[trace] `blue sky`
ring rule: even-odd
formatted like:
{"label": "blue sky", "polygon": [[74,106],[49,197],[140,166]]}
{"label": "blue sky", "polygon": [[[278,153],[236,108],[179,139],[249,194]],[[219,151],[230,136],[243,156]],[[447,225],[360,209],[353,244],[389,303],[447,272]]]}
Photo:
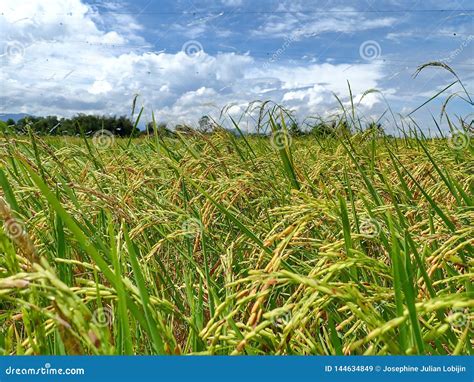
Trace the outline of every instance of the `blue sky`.
{"label": "blue sky", "polygon": [[[347,80],[358,102],[366,89],[375,88],[381,92],[368,95],[360,102],[359,111],[366,120],[377,119],[387,108],[387,101],[395,112],[405,115],[451,82],[454,77],[440,69],[429,69],[414,80],[412,76],[419,64],[440,59],[453,67],[471,94],[474,90],[474,7],[470,1],[321,1],[217,0],[213,1],[165,0],[115,1],[55,0],[5,0],[1,4],[0,27],[2,32],[1,79],[1,113],[20,113],[70,115],[77,113],[128,114],[135,94],[140,94],[139,103],[145,105],[148,119],[153,109],[159,121],[195,123],[201,115],[209,114],[217,118],[222,107],[229,104],[229,113],[239,115],[252,100],[272,100],[291,108],[300,119],[313,115],[328,116],[336,110],[335,94],[348,104]],[[427,126],[430,112],[439,117],[441,101],[431,103],[414,115]],[[447,108],[451,114],[468,115],[473,108],[458,98]],[[462,89],[455,84],[449,91],[458,92]]]}

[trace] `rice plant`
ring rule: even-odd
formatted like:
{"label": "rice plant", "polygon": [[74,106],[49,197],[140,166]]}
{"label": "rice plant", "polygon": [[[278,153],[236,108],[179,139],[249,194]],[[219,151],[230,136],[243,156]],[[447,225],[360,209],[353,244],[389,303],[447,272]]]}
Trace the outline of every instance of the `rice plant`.
{"label": "rice plant", "polygon": [[[376,129],[362,129],[354,107],[337,118],[338,133],[329,137],[289,135],[292,114],[277,106],[263,104],[257,124],[268,136],[235,135],[219,127],[211,134],[192,133],[166,138],[155,135],[134,140],[107,136],[98,139],[14,136],[5,128],[0,143],[0,220],[4,223],[0,233],[0,347],[2,354],[106,354],[299,355],[472,354],[474,207],[472,132],[464,120],[449,123],[457,129],[451,137],[426,138],[413,120],[400,138],[388,137]],[[239,121],[230,121],[240,133]]]}

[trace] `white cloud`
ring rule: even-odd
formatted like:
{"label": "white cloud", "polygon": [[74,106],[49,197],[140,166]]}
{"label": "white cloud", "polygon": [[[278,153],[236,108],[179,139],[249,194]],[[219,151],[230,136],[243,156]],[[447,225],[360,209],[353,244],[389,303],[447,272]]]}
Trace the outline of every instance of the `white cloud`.
{"label": "white cloud", "polygon": [[352,13],[356,10],[350,7],[338,8],[335,7],[328,9],[328,13],[321,14],[306,12],[296,7],[293,13],[276,14],[266,18],[264,22],[260,27],[253,31],[253,35],[268,38],[282,38],[292,36],[297,39],[302,39],[315,36],[324,33],[352,33],[362,31],[371,30],[384,27],[389,27],[397,23],[397,19],[393,17],[368,17],[362,13]]}
{"label": "white cloud", "polygon": [[391,32],[386,35],[386,37],[389,41],[390,40],[394,41],[398,43],[403,40],[411,38],[416,37],[416,36],[415,32],[409,31],[406,31],[402,32]]}
{"label": "white cloud", "polygon": [[90,93],[96,95],[110,92],[113,88],[111,84],[109,82],[105,81],[95,81],[91,87],[88,90]]}
{"label": "white cloud", "polygon": [[[5,10],[0,25],[8,40],[1,48],[2,113],[24,112],[40,115],[50,114],[69,115],[81,112],[107,114],[128,114],[134,94],[139,94],[149,114],[153,108],[158,119],[179,122],[196,122],[201,115],[219,111],[225,105],[234,103],[240,111],[250,100],[271,99],[278,103],[283,102],[302,116],[319,112],[324,108],[334,104],[333,92],[347,99],[348,92],[346,80],[350,80],[353,93],[359,95],[368,88],[378,87],[383,77],[383,65],[374,63],[352,65],[314,64],[303,66],[272,63],[266,66],[251,56],[232,53],[210,55],[204,52],[189,57],[184,52],[172,53],[130,52],[130,46],[146,43],[139,34],[141,27],[130,15],[103,16],[79,0],[49,0],[47,8],[41,0],[14,0]],[[108,17],[127,17],[128,23],[116,28]],[[366,98],[363,107],[368,110],[380,100],[375,96]]]}
{"label": "white cloud", "polygon": [[222,4],[223,4],[227,6],[238,6],[242,5],[242,0],[221,0]]}

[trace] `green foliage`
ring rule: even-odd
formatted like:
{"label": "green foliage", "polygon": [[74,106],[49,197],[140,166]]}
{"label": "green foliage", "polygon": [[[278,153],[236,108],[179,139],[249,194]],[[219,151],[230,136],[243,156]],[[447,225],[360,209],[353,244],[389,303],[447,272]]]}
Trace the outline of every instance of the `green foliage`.
{"label": "green foliage", "polygon": [[139,131],[127,117],[123,116],[119,117],[113,116],[101,116],[80,114],[70,118],[59,118],[55,116],[38,117],[32,116],[28,116],[20,119],[15,123],[7,122],[8,125],[14,127],[15,132],[21,134],[25,134],[30,130],[39,135],[59,135],[72,136],[84,134],[88,136],[93,134],[103,129],[109,131],[117,136],[125,137],[138,135]]}
{"label": "green foliage", "polygon": [[175,132],[171,129],[167,127],[166,123],[161,123],[156,126],[156,130],[153,122],[149,122],[146,127],[146,129],[143,133],[143,135],[157,135],[160,137],[175,138],[176,136]]}
{"label": "green foliage", "polygon": [[[473,268],[472,177],[467,164],[473,160],[471,150],[452,148],[445,140],[391,139],[377,135],[342,135],[324,139],[309,136],[295,137],[277,150],[269,137],[238,137],[222,131],[210,133],[134,140],[127,149],[126,140],[118,138],[107,148],[96,147],[93,139],[32,136],[1,147],[1,180],[0,219],[5,223],[0,233],[0,320],[3,336],[0,347],[3,354],[469,354],[472,347],[471,331],[474,305],[470,283]],[[272,116],[281,124],[272,123],[276,133],[286,129],[280,114]]]}

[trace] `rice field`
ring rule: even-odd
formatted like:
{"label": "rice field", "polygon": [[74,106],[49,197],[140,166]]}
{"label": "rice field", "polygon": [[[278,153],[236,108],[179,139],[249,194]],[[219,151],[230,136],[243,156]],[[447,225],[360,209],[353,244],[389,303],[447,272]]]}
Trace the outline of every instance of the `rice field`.
{"label": "rice field", "polygon": [[148,137],[128,140],[105,135],[92,139],[2,135],[0,143],[0,219],[4,224],[0,234],[0,348],[2,354],[98,354],[307,355],[472,354],[474,209],[473,204],[473,152],[469,129],[454,138],[429,139],[414,129],[401,138],[389,137],[371,129],[331,138],[289,136],[283,115],[269,117],[272,134],[267,137],[236,136],[221,128],[210,134],[181,134],[175,138]]}
{"label": "rice field", "polygon": [[[243,134],[239,122],[230,116],[232,131],[213,121],[211,132],[182,129],[172,134],[160,134],[153,117],[152,130],[140,138],[119,138],[104,130],[83,138],[38,136],[31,128],[26,135],[15,134],[3,123],[0,141],[0,297],[0,352],[5,355],[146,355],[150,354],[249,355],[473,355],[474,154],[472,121],[445,113],[451,95],[442,106],[441,117],[446,119],[452,133],[445,135],[433,119],[439,134],[435,139],[426,135],[414,119],[395,121],[399,137],[385,134],[384,127],[374,122],[363,127],[349,86],[351,111],[336,97],[343,112],[315,135],[295,133],[292,115],[280,105],[258,104],[257,135]],[[441,63],[427,63],[418,72],[431,65],[450,71],[466,90],[452,69]],[[439,96],[443,90],[419,107]]]}

